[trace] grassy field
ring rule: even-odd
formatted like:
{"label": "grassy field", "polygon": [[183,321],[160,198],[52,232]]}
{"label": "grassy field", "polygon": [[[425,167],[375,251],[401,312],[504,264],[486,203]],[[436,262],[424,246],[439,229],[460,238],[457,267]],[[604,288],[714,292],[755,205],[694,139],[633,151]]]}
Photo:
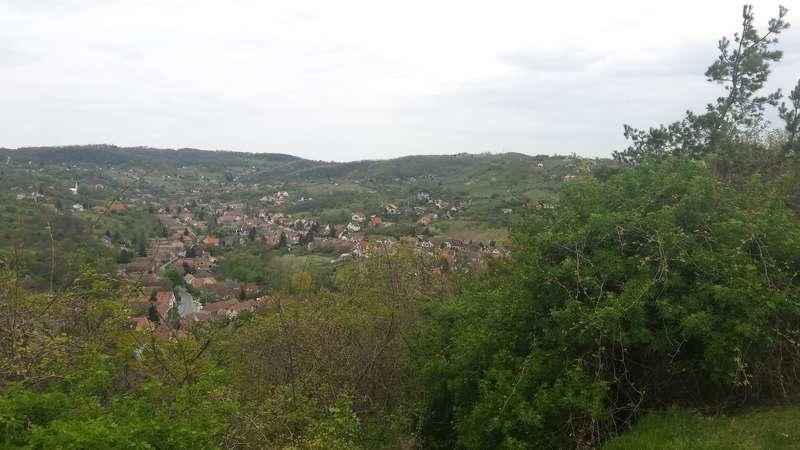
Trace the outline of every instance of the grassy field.
{"label": "grassy field", "polygon": [[308,272],[313,276],[316,287],[322,287],[329,283],[334,267],[330,262],[331,256],[311,255],[277,254],[270,258],[265,268],[267,275],[267,284],[273,289],[287,289],[291,283],[291,279],[292,275],[298,272]]}
{"label": "grassy field", "polygon": [[484,242],[487,246],[490,241],[504,242],[508,235],[507,229],[488,226],[487,224],[473,221],[459,220],[445,220],[434,222],[429,228],[436,234],[444,238],[457,239],[464,241]]}
{"label": "grassy field", "polygon": [[800,406],[753,409],[732,415],[707,417],[687,410],[675,409],[651,414],[645,417],[628,432],[604,445],[603,450],[691,449],[696,450],[765,449],[800,449]]}

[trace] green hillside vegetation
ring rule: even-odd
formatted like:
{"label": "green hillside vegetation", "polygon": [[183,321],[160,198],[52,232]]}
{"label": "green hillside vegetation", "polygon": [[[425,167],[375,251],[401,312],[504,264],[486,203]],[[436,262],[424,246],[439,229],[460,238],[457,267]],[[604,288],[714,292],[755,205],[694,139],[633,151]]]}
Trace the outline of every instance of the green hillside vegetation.
{"label": "green hillside vegetation", "polygon": [[275,252],[265,247],[257,248],[236,249],[227,253],[219,269],[219,277],[232,279],[246,283],[254,283],[265,284],[277,291],[292,291],[292,277],[298,273],[308,273],[314,281],[316,291],[323,287],[330,287],[332,273],[334,268],[330,263],[331,257],[314,254],[295,254],[283,252]]}
{"label": "green hillside vegetation", "polygon": [[[12,196],[20,186],[29,186],[31,190],[41,189],[51,203],[58,203],[62,209],[69,209],[76,202],[90,206],[103,205],[115,199],[140,198],[144,193],[161,200],[181,200],[181,193],[193,188],[212,192],[221,201],[244,202],[253,207],[260,206],[259,197],[280,190],[289,191],[292,201],[276,209],[287,214],[317,217],[324,223],[346,223],[345,216],[355,211],[365,211],[369,214],[382,213],[385,202],[404,207],[424,206],[417,196],[423,192],[431,199],[442,199],[457,207],[459,223],[438,223],[433,230],[444,237],[477,241],[502,240],[511,221],[503,209],[518,211],[530,200],[555,200],[565,177],[584,177],[611,172],[618,165],[610,160],[587,160],[574,157],[530,156],[518,154],[446,155],[414,156],[382,161],[363,161],[352,163],[332,163],[306,160],[279,154],[261,154],[183,149],[122,148],[105,145],[0,149],[0,161],[7,160],[0,173],[0,189]],[[379,232],[396,236],[414,229],[415,217],[396,218],[403,227]],[[122,228],[113,222],[97,224],[101,230]],[[68,191],[76,181],[80,186],[80,196],[71,196]],[[231,186],[255,186],[251,189],[227,190]],[[137,228],[152,228],[148,223]],[[424,233],[424,227],[414,232]]]}
{"label": "green hillside vegetation", "polygon": [[[2,167],[0,198],[0,448],[605,449],[689,448],[798,448],[800,413],[800,79],[787,97],[763,90],[772,65],[781,59],[777,37],[788,28],[783,7],[763,31],[755,28],[752,7],[743,7],[742,28],[732,40],[722,39],[706,79],[723,87],[702,113],[689,112],[676,123],[640,130],[624,127],[629,146],[615,153],[615,161],[513,154],[423,156],[351,163],[314,162],[283,155],[92,147],[3,150],[14,161]],[[160,260],[177,261],[183,251],[204,257],[183,259],[185,265],[150,272],[156,280],[146,287],[118,272],[112,262],[127,238],[140,243],[169,232],[178,249]],[[205,304],[225,311],[203,322],[195,310],[182,317],[169,288],[199,289],[178,270],[193,271],[217,288],[232,285],[239,291]],[[359,229],[387,201],[406,211],[385,214],[394,225],[326,237],[329,247],[319,253],[300,230],[320,229],[322,219]],[[81,209],[123,199],[130,205],[109,213],[101,208]],[[202,215],[205,239],[191,235],[188,225]],[[503,246],[447,241],[501,237]],[[776,106],[782,123],[776,128],[765,119],[765,110]],[[425,224],[419,216],[454,215]],[[187,260],[203,259],[208,267],[189,267]],[[256,224],[281,234],[257,235]],[[273,215],[277,220],[255,221],[254,214]],[[86,188],[72,194],[67,190],[76,181]],[[53,212],[42,201],[63,203]],[[259,283],[249,294],[240,283]]]}
{"label": "green hillside vegetation", "polygon": [[77,146],[43,147],[31,147],[16,149],[0,149],[0,156],[4,161],[9,158],[16,162],[30,163],[33,167],[56,164],[91,164],[99,166],[116,166],[136,168],[150,167],[163,169],[200,166],[215,170],[221,167],[261,165],[262,166],[271,165],[276,168],[288,167],[305,161],[300,158],[288,155],[269,153],[247,153],[223,151],[212,152],[193,149],[168,150],[140,147],[119,147],[112,145],[83,145]]}
{"label": "green hillside vegetation", "polygon": [[800,440],[800,407],[773,407],[771,408],[760,408],[734,414],[709,417],[688,410],[674,409],[649,414],[643,418],[629,431],[604,445],[602,450],[654,450],[661,449],[684,450],[717,450],[796,449]]}
{"label": "green hillside vegetation", "polygon": [[[185,186],[235,183],[256,183],[288,191],[296,198],[311,198],[308,202],[286,205],[284,210],[288,213],[324,215],[331,208],[378,211],[384,202],[413,206],[417,193],[426,192],[433,197],[464,203],[463,217],[478,222],[491,221],[495,227],[504,228],[508,224],[499,216],[501,208],[518,208],[529,200],[554,199],[565,176],[589,176],[593,170],[601,172],[615,166],[611,160],[582,160],[578,158],[540,155],[505,154],[412,156],[382,161],[362,161],[350,163],[332,163],[306,160],[279,154],[224,152],[211,152],[189,149],[123,148],[105,145],[0,149],[0,159],[10,161],[0,176],[0,186],[15,186],[33,173],[38,184],[50,184],[63,193],[77,180],[83,185],[103,184],[108,192],[156,191],[160,196],[171,196]],[[263,192],[223,195],[219,198],[256,203]],[[93,192],[85,190],[81,200],[92,200]]]}

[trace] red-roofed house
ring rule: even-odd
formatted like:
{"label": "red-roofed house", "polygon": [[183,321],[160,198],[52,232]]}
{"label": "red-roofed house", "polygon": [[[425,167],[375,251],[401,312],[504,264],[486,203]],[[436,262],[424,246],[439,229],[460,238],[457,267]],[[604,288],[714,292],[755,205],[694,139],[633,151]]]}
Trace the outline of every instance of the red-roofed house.
{"label": "red-roofed house", "polygon": [[250,300],[241,302],[237,300],[228,300],[226,301],[220,301],[206,304],[204,310],[215,317],[222,317],[224,316],[230,318],[236,317],[241,311],[254,311],[260,303],[254,300]]}
{"label": "red-roofed house", "polygon": [[156,301],[156,308],[158,313],[162,320],[166,318],[169,311],[175,304],[176,300],[174,293],[171,291],[158,291]]}
{"label": "red-roofed house", "polygon": [[118,202],[113,202],[109,207],[111,211],[116,212],[120,212],[124,211],[128,208],[127,207],[124,203]]}

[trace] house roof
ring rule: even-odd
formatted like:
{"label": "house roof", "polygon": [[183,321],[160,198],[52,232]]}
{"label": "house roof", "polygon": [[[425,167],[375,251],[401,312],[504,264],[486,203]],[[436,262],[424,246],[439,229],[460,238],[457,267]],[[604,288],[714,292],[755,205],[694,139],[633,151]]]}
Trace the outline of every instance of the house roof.
{"label": "house roof", "polygon": [[174,295],[172,291],[158,291],[156,295],[156,308],[159,314],[163,318],[165,318],[169,310],[174,299]]}
{"label": "house roof", "polygon": [[156,301],[159,302],[164,302],[164,301],[168,302],[174,299],[174,295],[172,291],[158,291],[156,295],[157,299]]}
{"label": "house roof", "polygon": [[251,310],[258,306],[258,301],[250,300],[241,302],[237,300],[227,300],[225,301],[220,301],[207,304],[204,309],[207,312],[213,314],[226,314],[232,312],[236,313],[247,310]]}

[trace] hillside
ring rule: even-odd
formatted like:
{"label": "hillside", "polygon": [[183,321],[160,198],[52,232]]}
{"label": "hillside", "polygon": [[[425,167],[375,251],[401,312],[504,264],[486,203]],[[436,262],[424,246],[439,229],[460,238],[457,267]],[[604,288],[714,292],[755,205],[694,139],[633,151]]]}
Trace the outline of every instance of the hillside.
{"label": "hillside", "polygon": [[[503,243],[514,215],[529,201],[555,200],[564,180],[601,174],[611,166],[611,161],[555,156],[531,156],[513,153],[491,154],[426,155],[345,163],[313,161],[289,155],[97,145],[0,149],[0,241],[22,245],[31,274],[38,274],[39,284],[50,282],[40,274],[49,272],[51,246],[49,230],[51,225],[58,259],[84,254],[76,250],[93,245],[85,259],[92,260],[105,253],[100,240],[104,234],[119,235],[121,247],[163,234],[153,212],[202,205],[198,214],[219,216],[230,205],[243,205],[251,219],[268,208],[270,213],[325,226],[347,226],[354,211],[386,221],[353,231],[355,239],[424,236],[438,244],[450,239],[476,244]],[[96,212],[115,200],[126,205],[126,212],[108,215]],[[0,258],[9,257],[13,246],[0,246]],[[287,198],[277,201],[270,200],[278,193],[285,193]],[[117,257],[112,248],[108,257]],[[387,205],[397,210],[387,213]]]}
{"label": "hillside", "polygon": [[529,200],[554,199],[563,181],[592,174],[600,176],[612,166],[611,160],[542,155],[530,156],[516,153],[490,154],[424,155],[384,160],[369,160],[345,163],[314,161],[283,154],[124,147],[105,145],[77,146],[0,149],[0,162],[6,169],[0,179],[0,188],[13,191],[25,184],[51,186],[56,191],[64,192],[75,182],[84,185],[103,185],[109,190],[136,190],[162,196],[193,189],[205,189],[214,186],[222,193],[225,186],[250,186],[252,193],[237,194],[238,198],[254,202],[272,189],[286,190],[294,198],[303,200],[284,204],[281,211],[318,216],[339,216],[354,210],[377,211],[387,202],[403,206],[416,206],[418,194],[463,204],[461,218],[503,229],[507,224],[500,211],[517,209]]}
{"label": "hillside", "polygon": [[36,167],[58,165],[82,165],[102,167],[133,168],[160,170],[166,170],[190,167],[221,171],[257,167],[262,170],[282,173],[294,171],[318,164],[311,161],[285,154],[265,153],[260,154],[224,151],[207,151],[187,148],[177,149],[160,149],[145,147],[119,147],[111,145],[80,145],[76,146],[42,147],[30,147],[15,149],[0,149],[0,161],[19,164],[29,164]]}
{"label": "hillside", "polygon": [[253,153],[226,151],[210,151],[187,148],[175,149],[162,149],[146,147],[119,147],[112,145],[75,145],[77,146],[25,147],[16,149],[0,148],[0,161],[10,165],[29,165],[37,167],[59,165],[92,165],[100,167],[139,168],[162,170],[197,167],[221,171],[243,169],[256,169],[255,173],[249,174],[248,181],[265,182],[300,180],[312,181],[339,178],[371,180],[377,182],[388,182],[406,179],[419,179],[473,182],[492,180],[496,182],[498,176],[502,176],[504,185],[515,185],[528,178],[540,168],[539,164],[549,162],[547,169],[563,166],[568,157],[539,155],[533,156],[516,153],[490,154],[417,155],[385,160],[367,160],[341,163],[309,160],[285,154],[271,153]]}

